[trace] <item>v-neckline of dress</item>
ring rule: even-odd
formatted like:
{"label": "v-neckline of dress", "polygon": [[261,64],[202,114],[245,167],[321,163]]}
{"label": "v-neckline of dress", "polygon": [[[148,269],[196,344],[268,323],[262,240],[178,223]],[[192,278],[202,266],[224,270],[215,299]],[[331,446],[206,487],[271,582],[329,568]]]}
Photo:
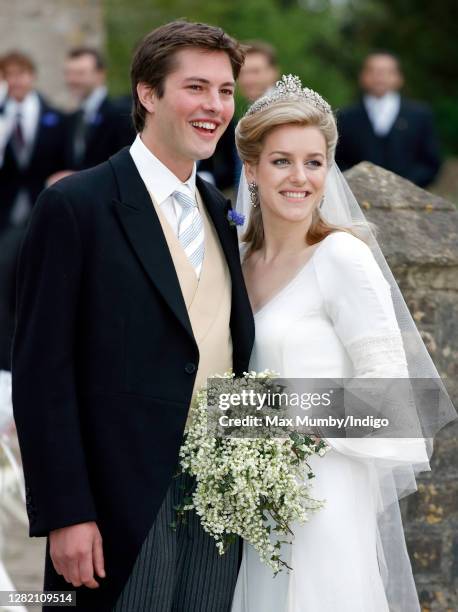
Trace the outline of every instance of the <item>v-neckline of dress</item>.
{"label": "v-neckline of dress", "polygon": [[318,252],[328,237],[327,235],[317,246],[314,251],[306,262],[301,266],[297,272],[290,280],[290,281],[275,293],[272,296],[268,301],[263,304],[260,308],[253,312],[253,316],[256,317],[261,313],[295,283],[312,262]]}

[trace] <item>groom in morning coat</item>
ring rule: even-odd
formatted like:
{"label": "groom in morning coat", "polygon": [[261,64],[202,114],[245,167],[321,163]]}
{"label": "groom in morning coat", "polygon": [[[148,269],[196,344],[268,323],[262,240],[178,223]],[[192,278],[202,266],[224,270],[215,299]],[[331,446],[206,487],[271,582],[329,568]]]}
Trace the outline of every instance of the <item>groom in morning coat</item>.
{"label": "groom in morning coat", "polygon": [[192,394],[210,375],[232,368],[238,375],[247,369],[254,336],[254,324],[240,266],[236,229],[227,222],[228,202],[214,187],[195,177],[195,161],[210,156],[234,113],[233,92],[243,56],[239,44],[216,27],[179,21],[162,26],[146,36],[135,53],[131,72],[137,140],[104,163],[59,181],[43,193],[35,206],[20,258],[17,321],[13,354],[13,403],[25,474],[30,536],[48,536],[45,576],[45,590],[76,590],[77,610],[229,612],[237,575],[238,547],[220,558],[210,537],[203,531],[196,516],[173,532],[174,504],[182,502],[184,481],[174,477]]}

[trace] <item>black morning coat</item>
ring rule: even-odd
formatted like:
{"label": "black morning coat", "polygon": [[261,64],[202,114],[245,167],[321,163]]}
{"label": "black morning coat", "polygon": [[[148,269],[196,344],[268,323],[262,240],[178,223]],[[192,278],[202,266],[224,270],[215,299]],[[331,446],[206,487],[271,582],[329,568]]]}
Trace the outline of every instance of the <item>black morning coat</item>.
{"label": "black morning coat", "polygon": [[387,169],[411,181],[421,187],[427,186],[435,179],[440,167],[440,152],[432,114],[427,106],[401,97],[400,111],[389,133],[384,137],[376,136],[363,102],[343,110],[337,116],[339,139],[336,152],[336,161],[342,172],[362,161],[368,161]]}
{"label": "black morning coat", "polygon": [[[107,577],[99,589],[76,588],[80,609],[111,610],[127,580],[142,543],[150,529],[176,469],[182,437],[200,357],[169,250],[153,205],[127,148],[122,150],[107,162],[67,178],[43,192],[33,211],[19,261],[17,323],[13,353],[13,404],[25,474],[30,536],[46,536],[50,530],[87,521],[96,521],[102,534]],[[233,342],[233,367],[237,374],[247,370],[254,337],[254,323],[241,271],[236,229],[226,219],[229,203],[215,188],[198,178],[197,185],[224,250],[232,281],[232,306],[230,323]],[[54,569],[47,554],[45,585],[47,590],[74,590]]]}

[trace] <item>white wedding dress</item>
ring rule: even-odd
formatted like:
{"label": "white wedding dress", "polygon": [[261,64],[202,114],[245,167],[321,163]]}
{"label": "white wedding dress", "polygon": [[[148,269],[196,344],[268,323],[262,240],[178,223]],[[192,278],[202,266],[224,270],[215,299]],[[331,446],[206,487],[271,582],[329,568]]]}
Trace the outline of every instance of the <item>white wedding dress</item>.
{"label": "white wedding dress", "polygon": [[[398,460],[429,466],[423,440],[405,440],[333,439],[328,441],[332,448],[323,458],[315,456],[310,462],[316,477],[313,481],[313,497],[326,500],[325,507],[312,515],[307,523],[293,526],[294,539],[287,556],[293,572],[282,572],[274,578],[270,569],[261,563],[255,550],[244,543],[243,557],[231,612],[386,612],[391,611],[416,612],[420,610],[404,539],[398,502],[384,508],[384,485],[395,487],[391,461],[399,455]],[[255,314],[256,335],[250,368],[256,371],[271,369],[289,378],[407,377],[407,369],[402,342],[391,300],[390,289],[368,247],[356,237],[343,232],[336,232],[323,240],[316,248],[311,258],[291,281]],[[381,472],[387,476],[382,487],[380,483]],[[392,533],[392,538],[388,544],[384,535]]]}

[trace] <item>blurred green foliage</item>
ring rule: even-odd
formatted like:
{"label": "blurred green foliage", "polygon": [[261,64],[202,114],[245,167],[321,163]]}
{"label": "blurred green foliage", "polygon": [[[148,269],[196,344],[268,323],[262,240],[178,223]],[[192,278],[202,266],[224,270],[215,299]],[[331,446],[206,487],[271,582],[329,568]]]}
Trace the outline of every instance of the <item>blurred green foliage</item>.
{"label": "blurred green foliage", "polygon": [[[401,58],[406,80],[405,94],[430,103],[435,111],[445,149],[449,153],[458,153],[458,80],[457,76],[458,45],[455,30],[458,14],[458,3],[454,0],[443,0],[433,3],[428,0],[105,0],[105,12],[110,85],[114,94],[123,94],[129,90],[129,65],[133,49],[144,34],[161,24],[180,17],[219,25],[239,40],[260,39],[268,41],[278,49],[282,71],[298,74],[306,85],[318,90],[336,108],[349,104],[358,96],[357,74],[362,60],[367,52],[376,48],[389,49]],[[243,102],[238,98],[238,112],[243,111]]]}

